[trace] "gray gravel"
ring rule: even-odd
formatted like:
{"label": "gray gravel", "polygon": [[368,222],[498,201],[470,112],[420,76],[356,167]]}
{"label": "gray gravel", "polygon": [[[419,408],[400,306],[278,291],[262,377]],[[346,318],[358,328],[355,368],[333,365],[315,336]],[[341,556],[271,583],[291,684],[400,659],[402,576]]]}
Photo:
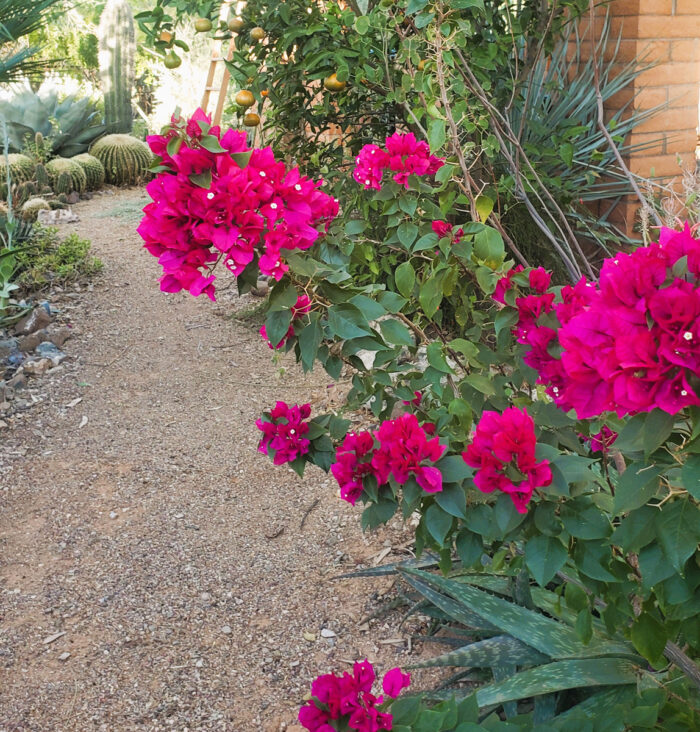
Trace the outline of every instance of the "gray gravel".
{"label": "gray gravel", "polygon": [[[158,292],[158,263],[142,249],[134,228],[145,200],[140,190],[129,190],[76,205],[81,221],[64,227],[90,237],[106,269],[91,291],[65,292],[51,298],[75,333],[63,347],[70,357],[57,371],[30,383],[38,404],[10,418],[0,433],[0,730],[279,730],[291,725],[312,678],[319,673],[347,668],[350,661],[367,656],[382,668],[407,662],[406,627],[400,632],[386,623],[359,624],[374,599],[390,591],[391,580],[330,581],[332,576],[367,562],[409,538],[399,525],[367,538],[359,530],[359,511],[337,499],[335,482],[313,467],[302,481],[287,468],[276,468],[256,450],[258,435],[253,421],[277,399],[312,402],[319,412],[334,392],[328,377],[320,373],[305,378],[291,361],[273,366],[270,351],[255,332],[229,318],[233,310],[252,304],[228,291],[218,303]],[[319,501],[300,530],[300,521],[315,499]]]}

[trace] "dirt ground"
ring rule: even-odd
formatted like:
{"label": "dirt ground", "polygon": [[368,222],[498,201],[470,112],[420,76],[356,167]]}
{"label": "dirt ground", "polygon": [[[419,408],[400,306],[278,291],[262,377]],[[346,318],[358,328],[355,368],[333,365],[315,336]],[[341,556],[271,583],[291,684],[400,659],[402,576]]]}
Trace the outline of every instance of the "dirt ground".
{"label": "dirt ground", "polygon": [[223,292],[220,303],[158,291],[158,262],[141,248],[135,229],[145,199],[140,189],[100,196],[73,207],[81,222],[63,227],[89,237],[105,269],[92,288],[50,297],[75,334],[63,347],[71,358],[54,373],[31,383],[38,404],[14,416],[0,433],[0,730],[217,730],[277,732],[293,722],[312,678],[366,656],[384,669],[411,661],[408,627],[397,631],[396,618],[361,622],[391,587],[391,580],[333,580],[341,572],[406,556],[391,550],[409,538],[398,524],[376,535],[362,536],[359,511],[339,500],[333,478],[312,467],[303,480],[257,453],[256,417],[277,400],[312,403],[319,412],[337,388],[323,372],[304,377],[291,360],[273,365],[270,350],[253,329],[231,318],[232,313],[260,302]]}

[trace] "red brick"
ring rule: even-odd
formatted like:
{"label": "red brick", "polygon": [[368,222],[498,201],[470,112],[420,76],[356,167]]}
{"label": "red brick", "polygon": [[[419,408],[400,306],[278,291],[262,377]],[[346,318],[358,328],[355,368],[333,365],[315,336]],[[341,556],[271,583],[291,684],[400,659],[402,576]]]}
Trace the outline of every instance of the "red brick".
{"label": "red brick", "polygon": [[637,93],[635,101],[635,108],[640,109],[650,109],[657,106],[668,103],[669,99],[669,86],[653,87],[649,86],[643,87]]}
{"label": "red brick", "polygon": [[671,132],[667,135],[667,152],[671,154],[679,154],[683,156],[693,154],[697,143],[697,129],[695,127]]}
{"label": "red brick", "polygon": [[698,123],[698,109],[696,105],[693,107],[676,108],[659,111],[636,128],[637,132],[679,131],[696,128]]}
{"label": "red brick", "polygon": [[670,178],[679,175],[680,171],[676,156],[675,154],[665,154],[667,155],[647,156],[634,157],[630,162],[630,170],[634,173],[643,177],[664,178]]}
{"label": "red brick", "polygon": [[642,15],[638,18],[637,33],[639,39],[685,38],[690,39],[696,38],[697,30],[697,24],[693,22],[689,22],[687,17],[680,16],[662,15]]}
{"label": "red brick", "polygon": [[677,107],[698,106],[698,97],[700,90],[700,78],[698,83],[688,84],[678,84],[667,87],[669,96],[669,105],[672,107]]}
{"label": "red brick", "polygon": [[[683,62],[696,62],[700,60],[700,28],[698,29],[699,37],[693,40],[679,39],[671,41],[671,57],[672,61]],[[700,20],[697,24],[700,25]]]}
{"label": "red brick", "polygon": [[698,65],[695,63],[675,63],[672,62],[660,64],[640,74],[636,82],[636,86],[652,86],[673,85],[677,83],[684,83],[698,80]]}
{"label": "red brick", "polygon": [[625,141],[625,145],[646,145],[648,146],[636,153],[638,157],[665,154],[668,152],[666,146],[666,134],[663,132],[654,132],[642,133],[634,131],[629,135]]}
{"label": "red brick", "polygon": [[677,15],[693,15],[697,16],[697,22],[698,24],[696,32],[700,36],[700,11],[697,0],[676,0],[675,13]]}
{"label": "red brick", "polygon": [[[620,17],[625,16],[637,16],[639,13],[640,0],[613,0],[610,4],[610,11],[612,15]],[[600,10],[599,9],[598,13],[605,12]]]}

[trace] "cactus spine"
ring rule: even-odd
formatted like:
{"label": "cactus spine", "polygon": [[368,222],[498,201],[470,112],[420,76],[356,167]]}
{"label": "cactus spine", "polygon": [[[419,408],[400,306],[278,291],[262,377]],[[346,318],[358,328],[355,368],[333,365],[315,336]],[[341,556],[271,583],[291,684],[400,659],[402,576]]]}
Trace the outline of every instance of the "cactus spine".
{"label": "cactus spine", "polygon": [[[21,154],[9,154],[8,159],[10,171],[10,176],[13,184],[18,184],[32,179],[34,174],[34,163],[28,156]],[[6,166],[5,157],[0,154],[0,196],[4,198],[7,194],[6,175]]]}
{"label": "cactus spine", "polygon": [[[36,165],[34,178],[39,189],[43,189],[49,187],[50,183],[47,171],[43,164],[38,164]],[[38,136],[42,133],[37,133]]]}
{"label": "cactus spine", "polygon": [[99,139],[91,148],[90,153],[101,161],[105,169],[107,183],[118,185],[134,185],[146,176],[148,168],[151,164],[153,157],[148,146],[143,142],[129,135],[117,134],[112,134]]}
{"label": "cactus spine", "polygon": [[87,190],[92,191],[100,189],[104,185],[105,179],[105,169],[101,161],[97,158],[87,153],[83,153],[70,158],[74,161],[78,163],[86,174],[87,182]]}
{"label": "cactus spine", "polygon": [[21,212],[21,217],[26,221],[36,221],[40,210],[50,210],[50,204],[42,198],[31,198],[22,205]]}
{"label": "cactus spine", "polygon": [[127,0],[108,0],[101,16],[98,30],[99,44],[99,62],[102,87],[104,95],[105,123],[108,131],[114,133],[129,133],[132,129],[132,114],[131,99],[134,82],[134,69],[135,37],[133,13]]}

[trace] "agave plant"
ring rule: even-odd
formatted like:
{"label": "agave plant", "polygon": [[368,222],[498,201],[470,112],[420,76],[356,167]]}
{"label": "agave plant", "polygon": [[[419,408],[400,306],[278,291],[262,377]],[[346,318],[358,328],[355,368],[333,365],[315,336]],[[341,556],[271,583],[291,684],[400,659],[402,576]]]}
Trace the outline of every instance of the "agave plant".
{"label": "agave plant", "polygon": [[90,144],[105,132],[96,104],[88,98],[81,98],[71,95],[60,101],[57,93],[53,90],[38,94],[25,87],[17,93],[9,100],[0,102],[0,117],[4,117],[7,123],[10,146],[13,151],[21,151],[39,132],[50,141],[50,151],[53,156],[69,157],[86,152]]}
{"label": "agave plant", "polygon": [[427,570],[438,563],[437,557],[428,557],[356,572],[344,576],[380,576],[397,572],[409,587],[403,598],[411,606],[404,619],[417,612],[432,619],[431,635],[419,637],[449,646],[449,651],[406,668],[451,668],[453,672],[436,690],[399,700],[392,707],[396,732],[423,730],[470,732],[477,729],[570,730],[582,726],[589,731],[652,727],[678,731],[700,728],[700,700],[697,689],[679,670],[669,667],[655,672],[622,634],[610,634],[604,623],[591,613],[589,629],[581,629],[580,615],[569,607],[562,596],[567,583],[559,584],[559,592],[531,585],[526,571],[494,573],[459,568],[448,578]]}
{"label": "agave plant", "polygon": [[40,49],[35,46],[27,45],[20,47],[17,41],[40,28],[46,21],[46,11],[59,0],[0,0],[0,83],[15,82],[26,76],[38,75],[44,73],[48,64],[44,61],[31,60]]}

